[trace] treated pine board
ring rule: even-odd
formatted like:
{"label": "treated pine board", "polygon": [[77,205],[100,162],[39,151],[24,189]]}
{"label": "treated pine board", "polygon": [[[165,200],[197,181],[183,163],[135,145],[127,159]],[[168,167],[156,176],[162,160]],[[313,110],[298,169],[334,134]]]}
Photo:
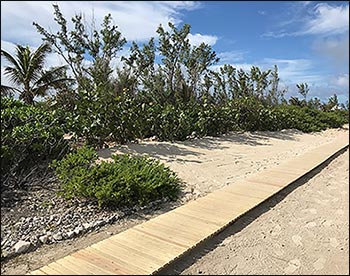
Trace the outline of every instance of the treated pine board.
{"label": "treated pine board", "polygon": [[118,235],[111,238],[114,240],[121,243],[126,246],[137,250],[146,252],[148,254],[152,253],[157,255],[158,258],[164,258],[164,260],[168,260],[168,258],[173,256],[184,251],[184,248],[176,245],[175,244],[151,237],[136,231],[133,231],[133,229],[129,229],[131,230],[123,232],[123,235]]}
{"label": "treated pine board", "polygon": [[92,263],[88,257],[88,252],[83,250],[81,250],[69,255],[69,259],[68,257],[66,261],[75,262],[81,266],[85,266],[92,274],[97,275],[112,275],[116,274],[114,272],[109,270],[110,269],[106,269],[102,263],[98,264]]}
{"label": "treated pine board", "polygon": [[138,270],[142,270],[145,272],[142,274],[146,274],[160,266],[160,262],[147,256],[142,252],[129,251],[121,246],[108,239],[103,243],[101,242],[93,245],[90,247],[97,249],[101,251],[106,251],[110,255],[114,257],[123,261],[126,265],[126,267],[131,266],[131,267],[135,266]]}
{"label": "treated pine board", "polygon": [[96,275],[103,274],[100,272],[96,272],[96,270],[95,269],[91,269],[91,267],[86,265],[82,262],[74,259],[70,256],[72,255],[69,255],[65,257],[56,261],[59,265],[66,267],[71,270],[75,272],[78,275]]}
{"label": "treated pine board", "polygon": [[227,222],[227,218],[221,217],[220,215],[219,219],[217,213],[216,214],[212,214],[207,212],[203,212],[203,210],[201,210],[201,212],[196,211],[198,210],[193,210],[189,208],[187,209],[178,210],[178,213],[191,219],[196,219],[205,222],[209,222],[212,224],[216,225],[217,227],[221,227]]}
{"label": "treated pine board", "polygon": [[177,210],[178,213],[182,214],[205,221],[211,222],[213,224],[219,227],[226,224],[227,220],[229,220],[234,216],[234,212],[230,211],[229,213],[225,212],[226,213],[220,211],[219,216],[218,214],[219,210],[217,209],[211,209],[204,208],[202,204],[197,204],[192,206],[192,208],[182,208]]}
{"label": "treated pine board", "polygon": [[245,197],[237,195],[223,191],[215,191],[217,192],[211,194],[206,197],[206,199],[205,203],[210,204],[212,204],[213,208],[219,208],[216,210],[221,212],[224,208],[228,209],[224,211],[235,213],[240,212],[245,209],[250,208],[250,206],[258,204],[262,200],[258,198],[246,197]]}
{"label": "treated pine board", "polygon": [[107,259],[93,252],[84,249],[77,252],[72,255],[73,256],[77,258],[81,259],[86,262],[87,262],[92,265],[98,267],[103,270],[111,274],[125,274],[126,271],[122,269],[118,266],[118,264],[111,262]]}
{"label": "treated pine board", "polygon": [[266,185],[262,183],[251,182],[245,181],[246,182],[234,183],[224,188],[228,192],[243,194],[245,194],[254,195],[255,197],[263,199],[268,197],[280,190],[280,188],[275,186],[267,185]]}
{"label": "treated pine board", "polygon": [[235,188],[237,189],[225,189],[225,192],[235,195],[241,196],[245,196],[249,198],[253,198],[255,199],[262,200],[266,198],[266,196],[270,194],[270,191],[269,193],[265,192],[262,192],[257,190],[253,191],[251,190],[249,191],[248,189],[240,188],[241,189]]}
{"label": "treated pine board", "polygon": [[162,217],[157,219],[152,220],[152,222],[159,223],[167,225],[171,227],[176,227],[177,229],[181,229],[185,228],[188,232],[196,231],[197,232],[206,229],[206,231],[210,231],[210,228],[214,230],[218,227],[216,225],[209,222],[210,221],[203,222],[205,221],[197,220],[196,218],[192,219],[190,219],[187,217],[180,214],[182,213],[177,212],[173,212],[171,216]]}
{"label": "treated pine board", "polygon": [[231,200],[239,202],[243,201],[252,202],[256,202],[260,201],[266,197],[267,196],[259,196],[258,193],[253,192],[251,193],[240,193],[239,191],[230,189],[226,188],[219,190],[216,193],[215,191],[215,195],[226,197]]}
{"label": "treated pine board", "polygon": [[75,272],[61,265],[56,262],[49,263],[47,267],[49,267],[61,273],[58,274],[63,275],[61,274],[66,275],[72,275],[76,274]]}
{"label": "treated pine board", "polygon": [[153,236],[157,238],[162,239],[169,242],[173,242],[176,245],[180,246],[184,248],[190,248],[194,245],[192,244],[198,241],[199,240],[192,237],[190,238],[183,233],[184,232],[180,232],[176,233],[176,231],[168,232],[167,230],[169,229],[165,229],[162,227],[145,227],[142,225],[138,225],[140,226],[134,227],[134,231],[138,231],[145,234]]}
{"label": "treated pine board", "polygon": [[295,181],[300,178],[300,176],[294,175],[282,175],[277,173],[271,172],[266,172],[266,173],[259,176],[260,177],[256,176],[249,178],[247,178],[247,181],[255,183],[261,183],[278,187],[283,188],[287,186],[291,183]]}
{"label": "treated pine board", "polygon": [[48,265],[49,266],[45,266],[41,268],[42,271],[49,275],[60,275],[65,274],[59,270],[58,271],[52,267]]}
{"label": "treated pine board", "polygon": [[204,229],[201,231],[194,231],[183,226],[177,225],[176,222],[170,223],[160,221],[154,222],[156,221],[142,225],[138,225],[141,226],[136,228],[138,228],[148,232],[148,233],[152,232],[158,235],[158,234],[163,236],[165,235],[172,236],[173,241],[181,243],[182,242],[188,241],[189,243],[190,244],[199,240],[205,235],[211,231]]}
{"label": "treated pine board", "polygon": [[91,253],[99,256],[100,258],[105,260],[105,262],[112,264],[110,265],[115,265],[120,269],[120,273],[118,274],[131,275],[140,274],[144,274],[147,272],[146,271],[128,263],[109,254],[108,250],[102,251],[92,247],[88,247],[84,249]]}
{"label": "treated pine board", "polygon": [[144,256],[145,256],[153,260],[156,260],[157,262],[158,267],[161,267],[168,263],[174,258],[174,254],[176,256],[180,254],[185,250],[183,249],[175,251],[171,251],[157,250],[158,248],[158,244],[150,246],[148,246],[145,244],[140,243],[139,241],[136,245],[134,241],[126,240],[116,239],[112,241],[130,252],[136,251],[137,252],[142,252]]}
{"label": "treated pine board", "polygon": [[222,202],[218,202],[216,198],[210,197],[212,198],[208,198],[204,201],[200,201],[196,202],[197,207],[202,209],[202,212],[207,212],[211,214],[216,214],[217,216],[221,216],[230,219],[241,213],[242,210],[246,209],[246,207],[238,204],[234,202],[228,202],[228,200],[222,200]]}

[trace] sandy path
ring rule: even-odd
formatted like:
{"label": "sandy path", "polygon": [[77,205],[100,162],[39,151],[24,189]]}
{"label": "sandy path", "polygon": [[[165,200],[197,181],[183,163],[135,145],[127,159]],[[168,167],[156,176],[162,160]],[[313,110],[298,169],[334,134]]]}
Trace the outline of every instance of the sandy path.
{"label": "sandy path", "polygon": [[299,274],[314,275],[349,275],[349,149],[347,151],[335,159],[312,178],[308,181],[302,180],[254,210],[244,216],[212,240],[202,245],[182,261],[167,269],[164,274],[205,274],[218,275],[216,274],[237,275],[255,274],[266,275],[270,274],[281,275]]}
{"label": "sandy path", "polygon": [[278,132],[258,131],[254,132],[236,133],[220,137],[209,137],[181,142],[174,143],[166,142],[144,142],[111,148],[102,150],[100,156],[107,159],[112,153],[130,153],[145,154],[159,159],[173,169],[185,183],[188,191],[193,190],[195,195],[202,196],[213,191],[257,172],[277,165],[283,161],[294,157],[323,144],[330,142],[342,132],[348,131],[344,129],[331,129],[318,133],[306,134],[296,130],[285,130]]}
{"label": "sandy path", "polygon": [[293,130],[289,130],[277,132],[253,132],[237,133],[215,138],[206,138],[174,143],[166,142],[142,142],[138,144],[131,144],[115,148],[105,149],[100,152],[101,158],[109,158],[112,153],[119,152],[127,152],[145,154],[158,158],[172,168],[184,182],[186,195],[181,199],[173,204],[162,204],[159,210],[153,212],[141,211],[117,222],[115,224],[103,227],[99,231],[87,234],[83,236],[55,244],[44,245],[33,252],[20,255],[6,262],[1,264],[1,272],[5,274],[24,274],[90,245],[126,229],[167,211],[196,197],[201,196],[262,170],[272,167],[283,161],[303,153],[320,145],[330,142],[343,131],[347,133],[348,129],[331,129],[318,133],[306,134]]}

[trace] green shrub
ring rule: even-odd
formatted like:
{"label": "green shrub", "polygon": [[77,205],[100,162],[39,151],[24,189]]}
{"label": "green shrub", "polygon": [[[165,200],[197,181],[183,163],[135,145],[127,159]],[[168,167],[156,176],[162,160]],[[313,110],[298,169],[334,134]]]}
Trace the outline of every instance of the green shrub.
{"label": "green shrub", "polygon": [[30,106],[13,99],[7,98],[1,98],[1,174],[4,176],[11,172],[12,173],[23,171],[45,159],[53,158],[57,158],[67,150],[68,146],[63,137],[64,132],[61,120],[52,112],[34,106]]}
{"label": "green shrub", "polygon": [[100,206],[121,206],[144,205],[157,199],[168,198],[172,200],[176,199],[180,189],[179,184],[179,180],[174,172],[156,160],[143,157],[131,157],[128,155],[117,155],[113,156],[113,162],[106,162],[96,163],[97,155],[93,149],[88,147],[82,147],[75,153],[66,154],[66,157],[59,161],[53,161],[52,165],[61,183],[63,191],[62,193],[66,198],[79,197],[96,200]]}

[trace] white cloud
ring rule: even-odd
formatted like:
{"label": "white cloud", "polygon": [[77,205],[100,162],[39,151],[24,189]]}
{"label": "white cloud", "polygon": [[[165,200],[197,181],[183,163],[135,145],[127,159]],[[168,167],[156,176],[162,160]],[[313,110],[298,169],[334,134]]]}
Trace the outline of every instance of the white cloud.
{"label": "white cloud", "polygon": [[[242,69],[242,70],[246,71],[250,71],[250,70],[252,66],[256,66],[255,64],[245,63],[226,63],[232,66],[238,70]],[[216,72],[219,72],[220,67],[224,66],[222,65],[214,65],[210,67],[210,69]]]}
{"label": "white cloud", "polygon": [[[156,30],[161,23],[166,28],[169,21],[178,24],[182,21],[181,16],[181,10],[191,10],[200,8],[201,4],[197,2],[185,1],[163,2],[139,1],[57,1],[60,9],[69,24],[72,24],[70,20],[76,13],[83,13],[85,22],[90,24],[92,18],[95,18],[96,26],[99,27],[105,15],[109,13],[112,15],[113,23],[117,25],[123,36],[129,41],[135,40],[140,41],[148,40],[151,37],[156,35]],[[36,29],[32,24],[34,20],[46,29],[50,28],[53,31],[57,31],[57,25],[53,18],[53,11],[52,2],[48,1],[1,1],[1,35],[3,39],[23,44],[27,43],[37,46],[41,43],[41,36],[37,33]]]}
{"label": "white cloud", "polygon": [[218,38],[218,37],[210,35],[203,35],[198,33],[194,34],[191,34],[191,32],[188,36],[189,41],[191,45],[195,46],[199,46],[202,43],[208,44],[212,46],[217,42]]}
{"label": "white cloud", "polygon": [[340,75],[335,77],[331,80],[331,83],[335,85],[343,88],[347,88],[348,90],[349,84],[349,74],[342,74],[344,75]]}
{"label": "white cloud", "polygon": [[307,23],[305,27],[304,34],[331,34],[331,35],[344,33],[349,30],[349,5],[343,6],[331,6],[325,3],[321,3],[315,6],[315,17],[309,21]]}
{"label": "white cloud", "polygon": [[274,65],[278,65],[279,75],[283,82],[297,84],[295,83],[307,82],[308,84],[317,83],[324,83],[325,80],[323,74],[318,74],[313,65],[310,59],[285,59],[265,58],[262,63],[264,67],[272,69]]}
{"label": "white cloud", "polygon": [[308,8],[311,2],[297,2],[290,7],[290,13],[293,17],[276,24],[276,25],[283,29],[276,31],[268,31],[261,35],[263,37],[282,38],[288,36],[317,35],[322,36],[331,36],[348,33],[349,29],[349,5],[331,5],[324,3],[317,4],[311,9]]}
{"label": "white cloud", "polygon": [[230,63],[243,60],[244,54],[247,52],[239,51],[229,51],[225,52],[221,52],[216,55],[220,58],[220,63]]}

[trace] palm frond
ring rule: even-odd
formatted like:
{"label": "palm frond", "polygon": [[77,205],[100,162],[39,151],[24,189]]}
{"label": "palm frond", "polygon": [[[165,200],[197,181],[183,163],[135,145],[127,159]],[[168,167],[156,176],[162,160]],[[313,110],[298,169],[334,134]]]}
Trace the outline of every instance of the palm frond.
{"label": "palm frond", "polygon": [[21,93],[22,92],[18,89],[17,88],[4,85],[1,85],[1,95],[4,96],[8,96],[12,94],[12,92],[17,92]]}

